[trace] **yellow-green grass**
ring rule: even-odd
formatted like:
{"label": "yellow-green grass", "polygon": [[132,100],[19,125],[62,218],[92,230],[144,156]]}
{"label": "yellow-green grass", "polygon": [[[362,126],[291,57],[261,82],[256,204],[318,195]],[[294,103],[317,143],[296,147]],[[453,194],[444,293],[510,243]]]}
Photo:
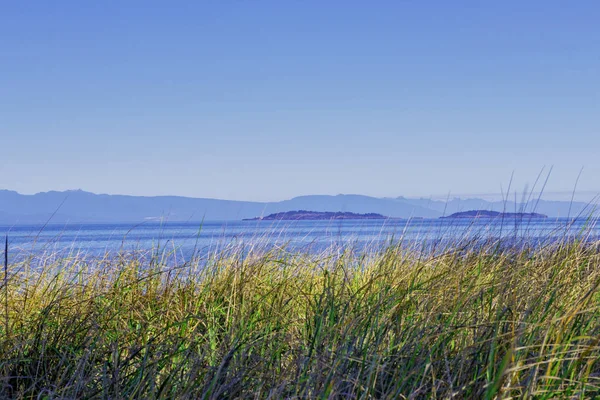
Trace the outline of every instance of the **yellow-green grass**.
{"label": "yellow-green grass", "polygon": [[391,244],[378,251],[331,251],[319,254],[279,249],[242,255],[241,251],[175,265],[166,262],[164,255],[147,257],[135,253],[92,258],[70,257],[45,261],[40,254],[8,266],[8,279],[0,291],[0,397],[21,398],[421,398],[592,398],[600,393],[600,251],[594,243],[566,242],[532,250],[500,248],[493,243],[468,249],[454,247],[442,254],[428,255]]}

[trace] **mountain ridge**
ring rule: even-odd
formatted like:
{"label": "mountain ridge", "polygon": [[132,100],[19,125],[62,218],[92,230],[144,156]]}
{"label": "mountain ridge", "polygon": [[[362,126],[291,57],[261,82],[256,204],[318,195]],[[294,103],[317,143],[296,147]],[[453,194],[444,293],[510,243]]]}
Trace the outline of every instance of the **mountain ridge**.
{"label": "mountain ridge", "polygon": [[57,191],[42,192],[34,194],[21,194],[12,190],[0,189],[0,224],[33,224],[50,222],[55,223],[97,223],[138,222],[150,219],[158,219],[172,221],[239,220],[281,212],[297,210],[308,210],[318,212],[349,212],[362,214],[376,213],[395,218],[435,218],[466,210],[479,209],[494,211],[533,211],[556,217],[574,216],[592,211],[588,203],[537,200],[525,205],[518,203],[493,202],[481,199],[452,199],[447,202],[420,198],[380,198],[355,194],[323,195],[304,195],[285,200],[273,202],[264,202],[185,197],[186,196],[140,196],[113,194],[97,194],[81,190]]}

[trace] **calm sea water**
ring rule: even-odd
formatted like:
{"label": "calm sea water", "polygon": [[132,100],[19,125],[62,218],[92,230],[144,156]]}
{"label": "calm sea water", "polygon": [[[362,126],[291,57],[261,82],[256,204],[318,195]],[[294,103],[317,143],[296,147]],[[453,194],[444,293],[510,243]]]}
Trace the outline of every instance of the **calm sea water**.
{"label": "calm sea water", "polygon": [[141,251],[158,248],[174,250],[183,257],[234,246],[257,247],[285,246],[290,249],[304,249],[310,251],[319,251],[331,246],[350,245],[357,247],[375,247],[391,241],[397,241],[418,246],[432,243],[465,241],[475,238],[503,238],[517,243],[534,242],[544,242],[571,237],[584,237],[588,240],[598,240],[600,236],[600,226],[593,221],[579,220],[574,222],[567,219],[548,219],[541,220],[506,221],[444,219],[386,220],[290,221],[259,221],[162,223],[148,222],[136,225],[131,223],[115,224],[88,224],[0,226],[0,233],[9,235],[9,254],[63,254],[95,255],[118,251]]}

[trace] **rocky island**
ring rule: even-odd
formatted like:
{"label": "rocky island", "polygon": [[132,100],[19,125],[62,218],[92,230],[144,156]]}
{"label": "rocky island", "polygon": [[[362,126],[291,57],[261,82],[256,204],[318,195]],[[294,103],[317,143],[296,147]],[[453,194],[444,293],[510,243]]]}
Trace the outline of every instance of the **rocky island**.
{"label": "rocky island", "polygon": [[296,211],[288,211],[271,214],[263,217],[259,217],[244,219],[246,221],[267,220],[347,220],[370,219],[388,219],[388,217],[375,213],[368,213],[364,214],[349,212],[319,212],[313,211],[300,210]]}
{"label": "rocky island", "polygon": [[527,218],[547,218],[547,215],[536,213],[519,212],[515,213],[509,212],[503,212],[484,210],[469,210],[471,211],[459,212],[455,213],[448,216],[441,217],[439,218],[449,219],[472,218]]}

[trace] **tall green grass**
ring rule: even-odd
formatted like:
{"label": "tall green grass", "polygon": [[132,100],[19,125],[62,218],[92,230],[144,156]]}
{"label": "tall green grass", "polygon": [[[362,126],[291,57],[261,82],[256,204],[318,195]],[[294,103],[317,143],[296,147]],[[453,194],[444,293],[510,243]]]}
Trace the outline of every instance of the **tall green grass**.
{"label": "tall green grass", "polygon": [[455,247],[442,254],[425,254],[392,244],[376,251],[339,250],[319,254],[281,249],[253,253],[231,252],[173,266],[160,256],[120,255],[93,258],[73,257],[44,259],[40,254],[8,266],[8,278],[0,291],[5,308],[0,329],[0,396],[29,399],[74,398],[437,398],[592,398],[600,393],[600,250],[593,244],[574,241],[534,249],[502,248],[493,243],[468,249]]}

